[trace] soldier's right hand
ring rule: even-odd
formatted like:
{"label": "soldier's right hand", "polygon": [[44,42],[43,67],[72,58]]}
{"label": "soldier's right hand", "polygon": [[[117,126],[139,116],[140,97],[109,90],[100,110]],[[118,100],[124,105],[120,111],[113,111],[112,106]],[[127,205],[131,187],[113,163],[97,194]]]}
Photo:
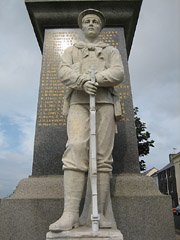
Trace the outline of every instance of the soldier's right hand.
{"label": "soldier's right hand", "polygon": [[94,83],[90,81],[86,81],[83,86],[84,91],[90,95],[91,95],[95,96],[96,94],[98,83]]}

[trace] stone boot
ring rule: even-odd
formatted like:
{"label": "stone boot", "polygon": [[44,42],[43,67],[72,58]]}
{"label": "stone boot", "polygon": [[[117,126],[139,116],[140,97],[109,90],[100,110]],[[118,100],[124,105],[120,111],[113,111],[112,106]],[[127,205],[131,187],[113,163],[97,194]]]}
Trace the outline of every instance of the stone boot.
{"label": "stone boot", "polygon": [[79,226],[79,208],[82,196],[82,193],[84,188],[85,178],[85,174],[84,172],[80,172],[69,170],[65,170],[64,173],[64,210],[63,214],[59,220],[49,226],[49,230],[53,232],[57,232],[70,230]]}
{"label": "stone boot", "polygon": [[106,217],[104,215],[104,210],[107,197],[110,190],[109,175],[109,173],[105,173],[99,172],[98,175],[98,209],[100,216],[100,228],[112,228],[112,223],[106,219]]}

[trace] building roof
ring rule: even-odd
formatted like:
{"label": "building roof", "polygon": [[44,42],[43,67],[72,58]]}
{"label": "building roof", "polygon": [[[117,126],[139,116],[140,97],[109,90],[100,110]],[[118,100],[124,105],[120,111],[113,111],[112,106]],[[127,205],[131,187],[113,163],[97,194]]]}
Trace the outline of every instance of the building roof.
{"label": "building roof", "polygon": [[151,176],[158,171],[158,169],[154,167],[145,172],[143,173],[147,176]]}
{"label": "building roof", "polygon": [[179,152],[172,157],[173,160],[179,157],[180,156],[180,152]]}
{"label": "building roof", "polygon": [[164,167],[157,172],[159,173],[168,169],[174,166],[173,162],[171,162]]}

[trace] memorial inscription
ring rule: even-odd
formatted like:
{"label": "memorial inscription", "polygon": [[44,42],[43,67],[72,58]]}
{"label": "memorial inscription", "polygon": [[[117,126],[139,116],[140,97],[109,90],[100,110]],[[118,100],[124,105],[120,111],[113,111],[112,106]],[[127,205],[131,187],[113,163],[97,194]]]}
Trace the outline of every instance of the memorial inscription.
{"label": "memorial inscription", "polygon": [[[40,89],[39,98],[39,102],[37,118],[37,126],[66,126],[66,119],[62,113],[62,109],[64,98],[64,94],[67,89],[59,80],[56,73],[58,68],[61,56],[66,48],[72,45],[78,41],[82,38],[81,33],[79,29],[68,29],[64,30],[58,29],[49,29],[45,31],[45,36],[43,56]],[[118,39],[119,33],[119,29],[114,30],[114,28],[109,28],[102,31],[99,38],[104,42],[119,49],[121,52],[121,48]],[[116,87],[119,92],[120,97],[121,101],[122,113],[121,121],[128,121],[129,117],[126,111],[126,100],[130,95],[129,91],[131,86],[126,83],[124,83]]]}

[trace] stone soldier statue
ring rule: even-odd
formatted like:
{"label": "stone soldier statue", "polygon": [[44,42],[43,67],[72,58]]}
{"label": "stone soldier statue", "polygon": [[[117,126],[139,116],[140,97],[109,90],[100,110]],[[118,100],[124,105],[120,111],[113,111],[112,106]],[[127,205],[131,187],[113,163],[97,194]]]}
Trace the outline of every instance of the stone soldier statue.
{"label": "stone soldier statue", "polygon": [[[116,121],[120,115],[120,104],[117,93],[115,92],[114,87],[122,82],[124,75],[122,60],[119,51],[115,48],[104,43],[98,40],[98,36],[105,24],[105,18],[101,11],[93,9],[87,9],[80,13],[78,19],[78,25],[82,30],[86,41],[76,43],[72,46],[67,48],[63,54],[61,63],[58,72],[59,78],[69,89],[68,95],[65,96],[64,113],[67,114],[67,129],[68,139],[65,152],[62,159],[64,172],[64,212],[60,219],[50,225],[49,230],[56,232],[66,230],[70,230],[75,227],[79,227],[79,208],[85,181],[85,174],[88,170],[89,154],[89,95],[96,95],[96,117],[97,145],[97,160],[98,182],[98,208],[100,216],[100,228],[107,228],[111,227],[111,223],[104,215],[104,206],[109,189],[109,176],[112,171],[112,153],[114,142],[114,138],[116,131]],[[91,83],[91,69],[92,63],[95,67],[95,83]]]}

